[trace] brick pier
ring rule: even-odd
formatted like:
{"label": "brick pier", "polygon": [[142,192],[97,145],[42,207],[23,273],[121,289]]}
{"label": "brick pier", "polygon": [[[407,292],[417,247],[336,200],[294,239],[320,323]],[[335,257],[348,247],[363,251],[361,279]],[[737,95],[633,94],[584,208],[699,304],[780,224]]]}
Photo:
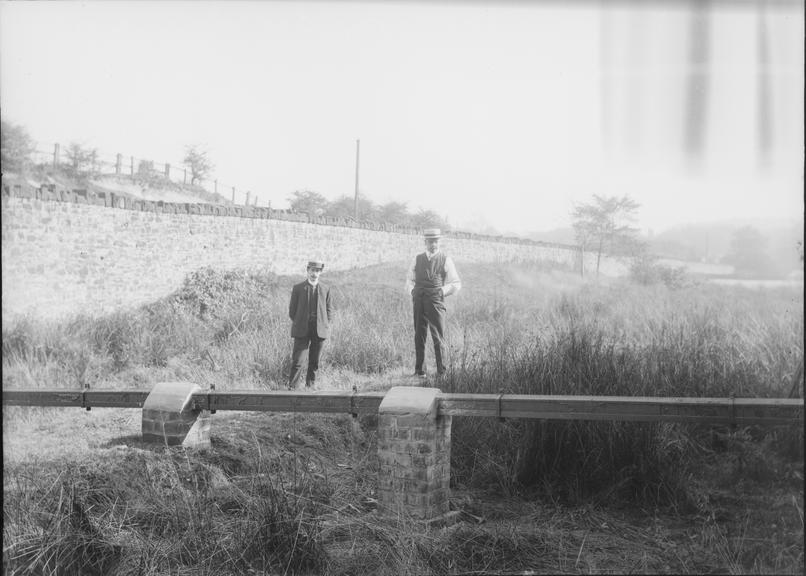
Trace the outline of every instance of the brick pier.
{"label": "brick pier", "polygon": [[451,417],[437,415],[437,397],[440,391],[435,388],[399,386],[389,390],[379,407],[378,440],[379,473],[378,480],[378,497],[380,513],[387,515],[404,515],[433,523],[449,522],[451,518],[449,507],[450,483],[450,449]]}

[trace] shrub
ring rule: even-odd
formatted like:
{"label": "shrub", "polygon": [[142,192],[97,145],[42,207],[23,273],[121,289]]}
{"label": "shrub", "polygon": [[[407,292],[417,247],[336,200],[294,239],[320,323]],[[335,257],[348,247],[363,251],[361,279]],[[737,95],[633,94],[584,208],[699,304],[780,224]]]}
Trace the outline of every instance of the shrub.
{"label": "shrub", "polygon": [[272,274],[258,274],[234,270],[222,271],[209,267],[203,267],[189,274],[175,297],[177,301],[187,308],[194,314],[203,319],[216,316],[224,310],[233,306],[248,307],[253,306],[263,298],[273,295],[276,290],[276,277]]}
{"label": "shrub", "polygon": [[117,312],[110,315],[99,318],[93,324],[91,336],[94,342],[96,351],[110,356],[115,370],[120,370],[139,360],[140,343],[142,331],[142,327],[134,315],[124,312]]}
{"label": "shrub", "polygon": [[630,268],[630,278],[637,283],[643,285],[662,284],[669,288],[675,289],[679,289],[691,284],[691,280],[688,275],[684,267],[675,267],[658,263],[656,258],[647,254],[633,258]]}
{"label": "shrub", "polygon": [[[249,481],[248,490],[241,492],[241,505],[246,515],[242,531],[242,557],[252,569],[275,571],[294,574],[314,571],[324,565],[326,557],[320,540],[322,507],[316,499],[310,496],[316,492],[316,483],[309,474],[300,474],[296,483],[285,481],[281,472],[275,466],[253,475]],[[304,466],[304,463],[295,463],[295,466]]]}
{"label": "shrub", "polygon": [[3,569],[5,574],[47,574],[60,575],[81,574],[103,576],[117,563],[120,553],[120,547],[108,541],[88,512],[91,507],[87,500],[88,494],[78,481],[68,476],[48,484],[19,484],[12,490],[4,490],[4,538]]}
{"label": "shrub", "polygon": [[2,332],[2,352],[3,358],[16,358],[23,361],[34,361],[34,353],[38,338],[31,320],[27,318],[23,318],[8,329],[4,326]]}

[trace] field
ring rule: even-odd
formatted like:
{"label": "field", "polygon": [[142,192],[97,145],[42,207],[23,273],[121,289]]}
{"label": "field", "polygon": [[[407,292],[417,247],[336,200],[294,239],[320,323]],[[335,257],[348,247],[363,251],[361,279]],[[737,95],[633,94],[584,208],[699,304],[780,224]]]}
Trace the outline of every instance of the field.
{"label": "field", "polygon": [[[803,427],[709,427],[680,424],[557,422],[454,418],[452,438],[452,507],[462,511],[462,521],[450,528],[424,530],[405,519],[383,520],[376,515],[374,418],[221,412],[214,416],[211,450],[191,451],[144,446],[139,439],[139,410],[4,407],[4,574],[480,574],[547,573],[803,573]],[[692,283],[638,285],[626,280],[584,280],[561,270],[520,265],[462,265],[463,291],[449,298],[449,372],[439,387],[448,392],[728,397],[803,397],[803,297],[801,288],[754,289]],[[98,318],[80,317],[47,324],[24,319],[3,327],[3,387],[149,388],[157,381],[186,380],[217,389],[283,389],[290,355],[288,297],[294,277],[199,270],[173,295],[144,307]],[[338,317],[324,353],[319,389],[382,389],[413,371],[411,305],[401,291],[403,263],[325,274],[335,299]]]}

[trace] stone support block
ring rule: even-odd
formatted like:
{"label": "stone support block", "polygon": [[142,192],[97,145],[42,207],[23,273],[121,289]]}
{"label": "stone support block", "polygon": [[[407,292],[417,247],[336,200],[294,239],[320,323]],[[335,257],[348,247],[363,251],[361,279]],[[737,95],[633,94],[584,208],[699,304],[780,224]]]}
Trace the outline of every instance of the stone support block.
{"label": "stone support block", "polygon": [[162,382],[155,385],[144,403],[142,413],[142,433],[144,441],[189,447],[209,447],[210,439],[211,417],[209,411],[194,408],[192,404],[192,395],[203,391],[198,385],[187,382]]}
{"label": "stone support block", "polygon": [[390,516],[404,515],[429,522],[437,522],[449,516],[450,444],[451,417],[437,415],[437,398],[440,391],[435,388],[399,386],[390,389],[379,406],[378,437],[379,475],[378,480],[378,500],[381,513]]}

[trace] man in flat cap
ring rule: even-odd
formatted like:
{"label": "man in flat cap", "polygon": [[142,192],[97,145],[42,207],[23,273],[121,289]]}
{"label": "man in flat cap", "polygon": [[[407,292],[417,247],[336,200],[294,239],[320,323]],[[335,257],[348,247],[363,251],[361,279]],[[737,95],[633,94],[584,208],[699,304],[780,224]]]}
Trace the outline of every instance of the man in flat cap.
{"label": "man in flat cap", "polygon": [[329,335],[329,329],[333,312],[329,287],[321,283],[319,279],[325,264],[320,261],[309,261],[307,265],[307,279],[293,286],[289,308],[289,316],[292,321],[291,335],[294,340],[292,355],[292,363],[289,381],[289,388],[301,388],[299,382],[301,375],[304,352],[308,349],[308,360],[305,387],[314,386],[318,367],[320,354],[325,340]]}
{"label": "man in flat cap", "polygon": [[415,336],[415,376],[426,377],[425,358],[425,345],[429,329],[433,340],[437,376],[445,374],[444,351],[444,339],[446,316],[445,297],[461,290],[461,284],[452,259],[440,250],[441,231],[437,228],[424,229],[425,252],[418,254],[407,271],[405,289],[412,296]]}

